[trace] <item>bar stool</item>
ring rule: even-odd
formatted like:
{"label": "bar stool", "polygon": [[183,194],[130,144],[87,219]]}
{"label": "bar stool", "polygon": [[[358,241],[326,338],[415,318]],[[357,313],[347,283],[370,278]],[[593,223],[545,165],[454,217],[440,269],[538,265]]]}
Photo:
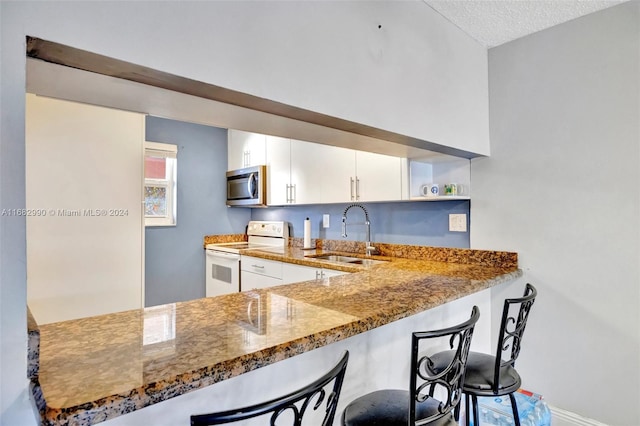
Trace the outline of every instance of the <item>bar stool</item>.
{"label": "bar stool", "polygon": [[[409,390],[379,390],[360,397],[348,404],[343,412],[342,426],[380,425],[385,426],[429,425],[456,425],[452,412],[461,401],[464,372],[474,328],[480,314],[478,307],[474,306],[469,320],[461,324],[445,329],[412,333],[411,358],[411,369]],[[435,338],[442,338],[446,340],[454,355],[447,367],[435,373],[432,368],[432,361],[429,356],[421,354],[427,344],[432,344]]]}
{"label": "bar stool", "polygon": [[[519,415],[514,393],[521,385],[521,378],[514,366],[521,349],[522,338],[530,311],[538,292],[532,284],[526,284],[523,298],[505,299],[497,345],[496,356],[492,355],[474,352],[470,352],[464,379],[463,392],[465,396],[465,405],[467,410],[466,425],[469,426],[470,422],[469,396],[471,396],[474,425],[479,423],[478,402],[476,398],[480,397],[508,395],[511,403],[515,426],[520,426]],[[450,351],[433,355],[434,367],[438,371],[445,368],[449,361],[455,355]],[[459,406],[456,410],[456,418],[459,418]]]}
{"label": "bar stool", "polygon": [[[281,397],[257,404],[236,409],[205,414],[191,415],[191,426],[202,426],[215,425],[238,422],[271,413],[269,425],[275,426],[277,419],[283,420],[291,417],[291,426],[299,426],[308,408],[318,409],[326,400],[325,415],[321,426],[332,426],[345,374],[349,356],[349,352],[345,351],[340,360],[331,370],[317,380],[302,388]],[[327,396],[327,387],[333,381],[331,392]]]}

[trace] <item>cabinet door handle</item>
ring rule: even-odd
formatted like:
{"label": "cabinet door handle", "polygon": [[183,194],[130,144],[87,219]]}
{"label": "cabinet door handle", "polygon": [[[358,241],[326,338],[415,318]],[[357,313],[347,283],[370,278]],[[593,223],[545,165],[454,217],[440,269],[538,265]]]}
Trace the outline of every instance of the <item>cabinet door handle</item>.
{"label": "cabinet door handle", "polygon": [[287,184],[286,187],[286,203],[290,203],[291,201],[291,185]]}
{"label": "cabinet door handle", "polygon": [[250,163],[250,151],[244,151],[243,153],[243,157],[244,167],[249,167]]}
{"label": "cabinet door handle", "polygon": [[356,200],[360,200],[360,196],[359,185],[360,181],[359,178],[356,177]]}
{"label": "cabinet door handle", "polygon": [[264,266],[252,264],[251,267],[258,269],[262,269],[266,268]]}
{"label": "cabinet door handle", "polygon": [[354,199],[354,178],[352,177],[350,177],[350,197],[353,202]]}

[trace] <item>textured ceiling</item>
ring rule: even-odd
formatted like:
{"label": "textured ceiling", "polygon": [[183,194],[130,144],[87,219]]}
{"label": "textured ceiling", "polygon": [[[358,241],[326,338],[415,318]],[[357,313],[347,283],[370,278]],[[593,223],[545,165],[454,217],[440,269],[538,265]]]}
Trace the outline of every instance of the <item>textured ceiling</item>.
{"label": "textured ceiling", "polygon": [[616,5],[627,0],[422,0],[484,46],[490,48],[596,11]]}

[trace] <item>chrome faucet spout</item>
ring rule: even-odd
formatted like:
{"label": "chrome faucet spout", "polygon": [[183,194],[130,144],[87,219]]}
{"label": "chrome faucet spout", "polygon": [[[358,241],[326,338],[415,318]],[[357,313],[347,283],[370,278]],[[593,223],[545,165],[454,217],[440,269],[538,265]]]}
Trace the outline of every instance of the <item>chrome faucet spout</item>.
{"label": "chrome faucet spout", "polygon": [[371,245],[370,224],[368,213],[366,209],[363,205],[359,204],[350,204],[344,211],[342,218],[342,237],[345,238],[347,237],[346,229],[347,213],[351,208],[356,207],[362,209],[365,215],[366,237],[366,245],[365,250],[367,256],[377,253],[377,249]]}

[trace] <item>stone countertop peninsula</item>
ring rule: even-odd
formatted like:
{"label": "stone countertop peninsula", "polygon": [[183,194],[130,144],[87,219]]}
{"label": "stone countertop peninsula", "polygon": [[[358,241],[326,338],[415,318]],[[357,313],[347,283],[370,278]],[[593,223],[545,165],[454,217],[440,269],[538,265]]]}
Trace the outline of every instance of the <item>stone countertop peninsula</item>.
{"label": "stone countertop peninsula", "polygon": [[[316,259],[312,256],[330,253],[348,254],[363,253],[364,246],[357,242],[315,241],[316,250],[302,250],[300,240],[291,238],[287,247],[278,251],[246,250],[242,254],[303,265],[341,270],[351,274],[269,288],[38,326],[33,320],[29,320],[29,371],[33,398],[45,425],[89,425],[101,422],[349,337],[415,314],[521,276],[516,253],[382,244],[376,244],[382,255],[372,257],[386,262],[368,266],[345,264]],[[224,237],[207,236],[204,243],[236,240],[242,236]],[[260,321],[248,321],[247,310],[252,302]],[[252,340],[243,338],[247,332],[252,333]]]}

